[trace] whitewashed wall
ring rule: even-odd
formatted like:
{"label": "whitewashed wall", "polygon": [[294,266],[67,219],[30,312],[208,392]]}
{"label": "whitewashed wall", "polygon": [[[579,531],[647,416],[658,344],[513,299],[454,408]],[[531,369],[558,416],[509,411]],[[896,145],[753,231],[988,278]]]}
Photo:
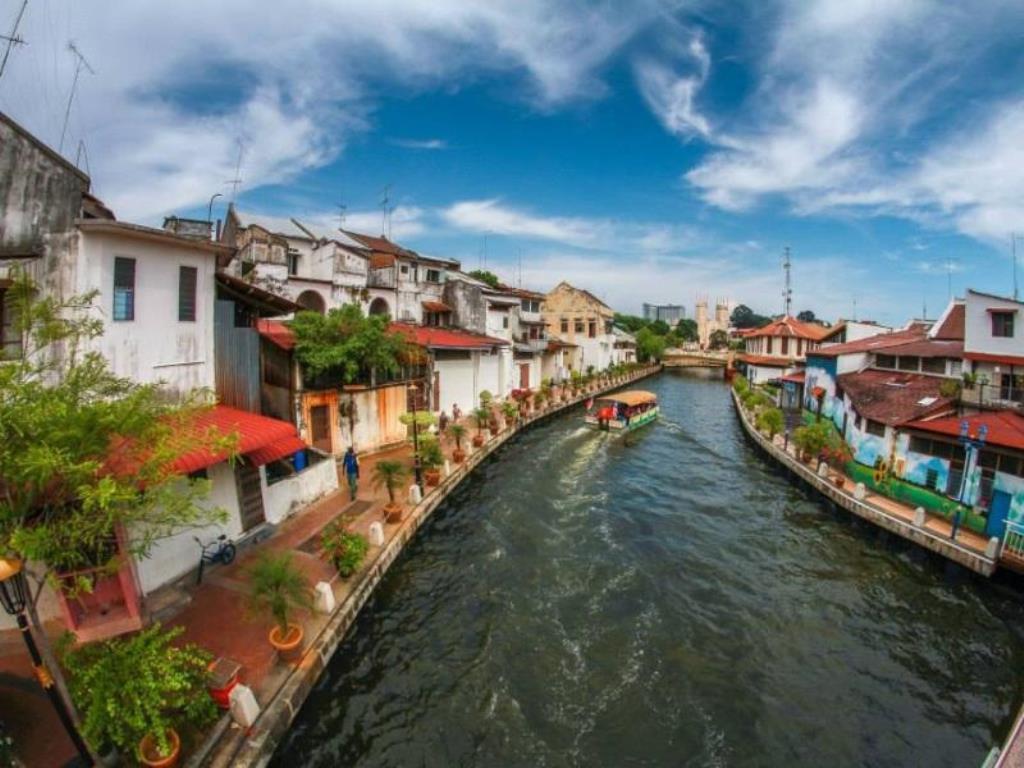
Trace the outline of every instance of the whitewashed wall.
{"label": "whitewashed wall", "polygon": [[273,524],[279,523],[306,505],[337,489],[338,485],[336,462],[332,456],[309,466],[298,474],[268,486],[265,467],[260,469],[261,486],[263,490],[265,514],[267,521]]}

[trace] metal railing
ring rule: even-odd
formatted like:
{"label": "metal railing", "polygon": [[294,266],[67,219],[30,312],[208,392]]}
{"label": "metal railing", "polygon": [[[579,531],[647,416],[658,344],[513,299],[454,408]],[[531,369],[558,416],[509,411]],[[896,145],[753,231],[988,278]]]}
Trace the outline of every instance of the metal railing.
{"label": "metal railing", "polygon": [[1020,559],[1024,559],[1024,524],[1012,521],[1007,521],[1002,546],[1002,553],[1008,553]]}

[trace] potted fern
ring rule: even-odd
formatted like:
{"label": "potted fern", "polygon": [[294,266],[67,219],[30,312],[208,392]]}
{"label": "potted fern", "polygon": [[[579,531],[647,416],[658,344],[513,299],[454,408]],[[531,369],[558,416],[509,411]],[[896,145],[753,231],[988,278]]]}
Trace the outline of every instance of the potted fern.
{"label": "potted fern", "polygon": [[402,506],[396,502],[395,491],[399,489],[408,475],[407,469],[401,462],[394,460],[383,460],[378,462],[374,469],[373,478],[374,487],[387,489],[389,502],[384,508],[386,521],[390,523],[400,523],[402,518]]}
{"label": "potted fern", "polygon": [[502,411],[504,416],[506,427],[512,427],[514,424],[516,419],[520,412],[520,406],[515,402],[510,400],[502,404]]}
{"label": "potted fern", "polygon": [[369,544],[365,536],[348,530],[344,522],[339,519],[329,524],[321,534],[321,549],[326,557],[331,561],[342,578],[347,578],[355,572],[364,560],[369,548]]}
{"label": "potted fern", "polygon": [[426,435],[420,439],[420,448],[419,452],[421,465],[424,470],[424,479],[427,486],[434,487],[440,484],[441,474],[440,468],[444,462],[444,456],[438,439],[432,435]]}
{"label": "potted fern", "polygon": [[464,462],[466,457],[466,453],[461,446],[462,440],[465,436],[466,432],[466,428],[463,424],[454,423],[447,428],[449,433],[455,441],[456,446],[452,454],[452,458],[456,464],[460,464]]}
{"label": "potted fern", "polygon": [[489,408],[481,407],[474,410],[472,415],[477,427],[477,432],[473,439],[473,443],[474,447],[481,447],[484,443],[485,439],[482,431],[488,426],[491,414]]}
{"label": "potted fern", "polygon": [[307,579],[294,563],[291,554],[286,552],[277,554],[264,552],[249,571],[252,588],[250,596],[250,607],[255,613],[269,613],[275,624],[268,633],[269,642],[277,651],[282,660],[295,661],[301,657],[304,630],[301,625],[290,620],[297,610],[312,607],[312,595]]}

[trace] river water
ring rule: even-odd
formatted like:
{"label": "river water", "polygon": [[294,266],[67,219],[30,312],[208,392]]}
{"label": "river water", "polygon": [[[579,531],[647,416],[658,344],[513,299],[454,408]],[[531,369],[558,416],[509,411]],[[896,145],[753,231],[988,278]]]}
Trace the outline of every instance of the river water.
{"label": "river water", "polygon": [[516,437],[444,503],[395,564],[312,693],[274,759],[278,766],[979,766],[990,746],[1001,741],[1024,694],[1024,610],[1017,584],[982,580],[807,497],[743,439],[724,384],[709,377],[665,373],[642,384],[661,399],[662,420],[628,437],[586,431],[578,409]]}

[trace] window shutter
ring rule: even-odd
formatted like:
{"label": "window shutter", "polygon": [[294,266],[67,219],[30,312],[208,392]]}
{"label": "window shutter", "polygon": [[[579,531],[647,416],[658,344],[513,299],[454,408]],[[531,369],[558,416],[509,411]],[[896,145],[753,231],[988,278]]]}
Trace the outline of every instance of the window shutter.
{"label": "window shutter", "polygon": [[194,322],[196,318],[197,267],[181,266],[179,270],[179,295],[178,320],[182,322]]}
{"label": "window shutter", "polygon": [[136,261],[132,258],[120,257],[115,257],[114,267],[113,316],[114,321],[134,321],[134,298]]}

